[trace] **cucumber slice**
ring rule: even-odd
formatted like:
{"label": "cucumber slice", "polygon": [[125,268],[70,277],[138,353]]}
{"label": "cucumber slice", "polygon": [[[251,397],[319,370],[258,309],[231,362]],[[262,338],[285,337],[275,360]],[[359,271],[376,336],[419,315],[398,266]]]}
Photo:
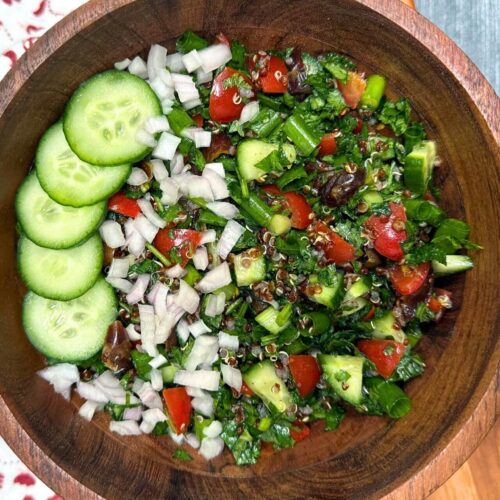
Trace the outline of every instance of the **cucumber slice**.
{"label": "cucumber slice", "polygon": [[271,333],[276,334],[285,329],[289,325],[289,321],[282,325],[279,325],[276,320],[279,313],[279,311],[273,307],[270,306],[255,317],[256,322]]}
{"label": "cucumber slice", "polygon": [[341,306],[342,310],[342,316],[348,316],[357,312],[367,305],[368,301],[364,298],[362,296],[368,293],[371,287],[371,281],[369,277],[364,276],[351,285],[344,296]]}
{"label": "cucumber slice", "polygon": [[434,141],[423,141],[414,147],[410,154],[408,154],[405,160],[404,175],[404,183],[408,189],[418,194],[424,194],[427,189],[428,183],[431,177],[436,154],[436,145]]}
{"label": "cucumber slice", "polygon": [[57,250],[40,247],[24,236],[20,238],[18,248],[18,263],[21,276],[27,287],[38,295],[49,299],[62,300],[70,300],[82,295],[92,287],[99,277],[103,261],[103,249],[100,236],[96,234],[84,243],[78,246],[67,249]]}
{"label": "cucumber slice", "polygon": [[432,261],[432,266],[434,273],[437,277],[444,276],[465,271],[473,268],[474,264],[472,260],[469,256],[463,255],[446,255],[446,265],[443,264],[437,261]]}
{"label": "cucumber slice", "polygon": [[252,248],[235,256],[234,263],[234,269],[238,286],[240,287],[249,285],[261,281],[265,278],[266,266],[266,262],[261,250],[257,248]]}
{"label": "cucumber slice", "polygon": [[117,303],[113,288],[101,277],[90,290],[80,297],[67,301],[59,301],[43,298],[30,291],[25,297],[23,305],[23,325],[29,340],[35,348],[47,357],[67,362],[76,362],[86,360],[101,350],[104,344],[108,326],[115,320],[117,313]]}
{"label": "cucumber slice", "polygon": [[277,376],[275,368],[271,361],[266,360],[256,364],[242,376],[248,387],[268,405],[271,404],[280,412],[284,412],[292,403],[292,398],[284,382]]}
{"label": "cucumber slice", "polygon": [[359,356],[339,355],[322,355],[317,356],[326,379],[338,395],[347,402],[356,405],[360,404],[362,399],[362,389],[363,367],[364,362],[363,358]]}
{"label": "cucumber slice", "polygon": [[393,312],[389,311],[383,316],[379,318],[372,321],[372,323],[374,330],[372,333],[373,337],[379,339],[384,339],[391,338],[398,342],[404,343],[406,341],[406,337],[405,332],[401,329],[395,328],[395,318]]}
{"label": "cucumber slice", "polygon": [[16,198],[16,210],[17,218],[23,231],[29,239],[40,246],[55,249],[63,249],[75,246],[84,241],[94,233],[106,215],[106,203],[102,202],[92,206],[77,208],[60,205],[51,199],[41,187],[36,175],[33,171],[24,181],[18,191]]}
{"label": "cucumber slice", "polygon": [[99,166],[117,165],[139,161],[150,152],[151,148],[137,141],[136,134],[148,118],[163,114],[160,102],[151,88],[144,80],[127,72],[110,70],[98,74],[86,81],[76,90],[66,106],[63,119],[64,134],[71,148],[81,160]]}
{"label": "cucumber slice", "polygon": [[107,198],[120,189],[130,174],[131,165],[123,165],[111,167],[98,167],[82,161],[74,154],[66,140],[63,130],[62,122],[57,122],[45,132],[38,146],[35,159],[36,173],[41,185],[51,198],[61,204],[76,207],[92,205]]}
{"label": "cucumber slice", "polygon": [[307,293],[307,297],[311,300],[332,309],[337,309],[340,304],[344,293],[343,278],[343,274],[338,271],[331,283],[326,284],[318,283],[318,277],[315,275],[309,275],[309,283],[312,285],[318,284],[321,290],[316,291],[316,287],[312,286],[311,289],[314,289],[314,293]]}

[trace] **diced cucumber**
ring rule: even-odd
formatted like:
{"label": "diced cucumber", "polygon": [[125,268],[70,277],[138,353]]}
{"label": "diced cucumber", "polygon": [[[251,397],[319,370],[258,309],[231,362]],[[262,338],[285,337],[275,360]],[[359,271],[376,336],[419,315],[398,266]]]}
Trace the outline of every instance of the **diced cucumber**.
{"label": "diced cucumber", "polygon": [[341,398],[354,405],[360,404],[362,399],[362,389],[363,367],[364,360],[361,356],[338,355],[326,355],[322,354],[317,357],[327,381]]}
{"label": "diced cucumber", "polygon": [[137,133],[148,119],[163,114],[159,100],[147,82],[131,73],[114,70],[110,70],[97,74],[86,81],[74,92],[65,109],[63,120],[64,133],[71,148],[81,160],[98,166],[117,165],[136,162],[142,159],[151,151],[150,147],[140,143],[137,139]]}
{"label": "diced cucumber", "polygon": [[405,160],[404,175],[404,183],[408,189],[418,194],[425,194],[429,181],[431,177],[436,155],[436,145],[434,141],[423,141],[415,146],[411,152],[407,156]]}
{"label": "diced cucumber", "polygon": [[474,264],[472,260],[469,256],[463,255],[446,255],[446,264],[443,264],[437,261],[432,261],[432,266],[434,273],[437,277],[444,276],[465,271],[473,268]]}
{"label": "diced cucumber", "polygon": [[283,412],[291,405],[292,401],[291,396],[283,380],[278,377],[276,373],[275,368],[271,361],[265,360],[251,367],[243,376],[243,378],[248,387],[267,404],[272,404],[278,411]]}
{"label": "diced cucumber", "polygon": [[383,97],[386,85],[386,81],[385,77],[377,74],[373,74],[368,77],[365,89],[361,97],[360,102],[361,107],[370,109],[375,110],[379,105],[382,97]]}
{"label": "diced cucumber", "polygon": [[290,218],[284,215],[280,214],[274,214],[271,219],[269,223],[269,230],[275,235],[279,236],[284,234],[288,232],[291,228],[291,222]]}
{"label": "diced cucumber", "polygon": [[102,202],[90,206],[78,208],[61,205],[50,198],[40,185],[36,175],[33,171],[28,175],[19,189],[16,198],[16,215],[23,231],[33,242],[40,246],[56,249],[62,249],[72,247],[88,239],[90,235],[94,233],[106,215],[106,203]]}
{"label": "diced cucumber", "polygon": [[321,287],[320,291],[311,294],[307,293],[308,299],[332,309],[338,308],[341,302],[344,291],[343,284],[343,274],[339,272],[335,276],[332,283],[324,284],[318,282],[318,277],[314,275],[309,276],[309,283],[314,286],[310,287],[314,289],[316,284]]}
{"label": "diced cucumber", "polygon": [[67,249],[56,250],[40,247],[24,236],[20,238],[18,246],[18,262],[20,274],[27,287],[38,295],[49,299],[60,300],[69,300],[79,297],[89,290],[96,282],[100,274],[103,261],[103,248],[100,236],[96,234],[81,245]]}
{"label": "diced cucumber", "polygon": [[173,383],[175,375],[179,369],[179,367],[175,365],[168,365],[166,366],[160,368],[160,369],[162,376],[163,382],[166,383]]}
{"label": "diced cucumber", "polygon": [[46,131],[39,143],[35,157],[36,173],[41,185],[51,198],[61,204],[76,207],[92,205],[107,198],[114,193],[119,190],[130,174],[131,165],[123,165],[111,167],[98,167],[82,161],[70,148],[64,135],[62,122],[57,122]]}
{"label": "diced cucumber", "polygon": [[102,349],[109,325],[115,320],[117,312],[117,302],[113,288],[101,277],[85,294],[75,299],[67,301],[60,301],[43,298],[30,291],[25,297],[23,305],[23,324],[28,338],[35,348],[48,357],[66,362],[76,362],[86,360]]}
{"label": "diced cucumber", "polygon": [[289,322],[285,322],[283,325],[279,325],[276,320],[280,310],[275,309],[274,307],[270,306],[255,317],[256,322],[271,333],[273,334],[277,334],[283,330],[288,326]]}
{"label": "diced cucumber", "polygon": [[378,204],[383,202],[383,197],[377,191],[369,190],[362,194],[363,199],[368,205],[370,207],[374,204]]}
{"label": "diced cucumber", "polygon": [[[279,149],[278,145],[265,142],[260,140],[252,139],[242,141],[238,146],[237,153],[238,168],[242,178],[248,181],[262,177],[266,172],[254,166],[261,161],[274,151]],[[286,143],[282,145],[283,151],[290,164],[295,161],[296,155],[295,148],[290,144]]]}
{"label": "diced cucumber", "polygon": [[381,160],[385,161],[390,160],[394,158],[396,154],[395,149],[395,140],[391,138],[379,135],[375,136],[371,136],[367,139],[366,143],[367,153],[371,154],[377,152]]}
{"label": "diced cucumber", "polygon": [[396,327],[396,321],[394,315],[392,311],[388,311],[385,315],[379,318],[372,321],[372,324],[374,328],[372,334],[374,338],[383,339],[391,338],[398,342],[404,343],[406,339],[406,335],[402,329]]}
{"label": "diced cucumber", "polygon": [[261,281],[265,278],[266,264],[264,256],[261,250],[257,248],[252,248],[235,256],[234,263],[234,269],[238,286],[247,286],[257,282]]}
{"label": "diced cucumber", "polygon": [[371,279],[367,276],[363,276],[348,288],[341,304],[342,312],[342,316],[346,316],[351,315],[360,310],[368,304],[368,301],[362,297],[370,291],[371,285]]}

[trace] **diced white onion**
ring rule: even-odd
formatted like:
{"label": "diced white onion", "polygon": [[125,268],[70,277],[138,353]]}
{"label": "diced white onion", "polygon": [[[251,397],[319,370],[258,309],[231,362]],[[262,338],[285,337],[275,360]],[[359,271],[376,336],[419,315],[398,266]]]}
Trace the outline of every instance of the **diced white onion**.
{"label": "diced white onion", "polygon": [[192,84],[194,85],[193,77],[189,75],[186,75],[175,72],[171,72],[171,76],[174,86],[177,84]]}
{"label": "diced white onion", "polygon": [[229,220],[234,218],[239,212],[238,208],[234,205],[232,203],[219,201],[208,203],[206,207],[214,213],[219,216]]}
{"label": "diced white onion", "polygon": [[100,226],[99,230],[101,237],[107,246],[113,249],[115,249],[124,245],[125,245],[125,238],[123,234],[121,225],[118,222],[110,220],[106,220]]}
{"label": "diced white onion", "polygon": [[197,270],[205,270],[208,266],[209,262],[207,249],[203,246],[201,246],[197,248],[195,252],[192,260],[194,265]]}
{"label": "diced white onion", "polygon": [[210,293],[218,289],[231,283],[231,276],[228,264],[225,262],[210,270],[197,284],[196,287],[200,292],[205,293]]}
{"label": "diced white onion", "polygon": [[184,167],[184,161],[183,157],[180,153],[176,153],[173,158],[170,164],[170,173],[173,177],[173,175],[177,175],[181,173]]}
{"label": "diced white onion", "polygon": [[205,309],[205,315],[208,317],[213,317],[217,316],[217,296],[215,295],[210,295],[208,298],[207,303]]}
{"label": "diced white onion", "polygon": [[184,182],[187,189],[190,197],[198,197],[210,202],[214,201],[213,193],[209,182],[206,178],[199,176],[193,175],[188,177]]}
{"label": "diced white onion", "polygon": [[129,251],[133,256],[137,257],[141,255],[145,248],[146,241],[143,237],[137,230],[135,226],[135,219],[129,219],[124,225],[126,237],[126,245]]}
{"label": "diced white onion", "polygon": [[237,369],[228,365],[223,364],[222,363],[220,367],[224,383],[225,383],[230,387],[235,389],[236,391],[240,392],[242,385],[242,376],[241,371]]}
{"label": "diced white onion", "polygon": [[201,240],[200,241],[200,245],[202,245],[215,242],[216,238],[216,231],[212,229],[207,230],[203,231]]}
{"label": "diced white onion", "polygon": [[191,404],[194,410],[198,413],[206,417],[212,417],[214,413],[214,401],[212,397],[208,396],[209,397],[195,397],[191,400]]}
{"label": "diced white onion", "polygon": [[144,382],[140,388],[137,392],[137,394],[144,405],[149,408],[154,408],[163,409],[163,404],[161,399],[158,393],[154,390],[149,382]]}
{"label": "diced white onion", "polygon": [[141,419],[142,415],[142,408],[140,407],[133,407],[131,408],[127,408],[124,410],[123,417],[124,420],[129,420],[138,421]]}
{"label": "diced white onion", "polygon": [[194,449],[198,449],[200,445],[200,442],[195,433],[189,433],[185,435],[185,440],[188,445]]}
{"label": "diced white onion", "polygon": [[176,330],[179,341],[183,344],[186,342],[190,335],[188,323],[184,320],[180,320],[178,324]]}
{"label": "diced white onion", "polygon": [[167,65],[167,50],[163,47],[157,44],[153,44],[150,49],[148,54],[147,63],[147,71],[149,80],[153,80],[156,77],[158,69],[165,68]]}
{"label": "diced white onion", "polygon": [[134,222],[134,226],[137,231],[147,242],[151,243],[154,239],[159,229],[159,228],[143,215],[140,215],[135,218]]}
{"label": "diced white onion", "polygon": [[148,118],[144,124],[144,128],[147,132],[151,134],[155,134],[159,132],[170,131],[170,126],[166,116],[161,116],[157,116]]}
{"label": "diced white onion", "polygon": [[168,205],[174,205],[178,200],[180,196],[178,183],[174,179],[170,178],[164,178],[160,183],[160,189],[162,190],[162,194],[161,203]]}
{"label": "diced white onion", "polygon": [[176,82],[174,79],[174,87],[177,94],[180,102],[183,103],[199,98],[199,94],[198,90],[193,82]]}
{"label": "diced white onion", "polygon": [[176,434],[172,432],[169,434],[171,438],[177,445],[181,445],[183,443],[184,439],[184,435],[182,434]]}
{"label": "diced white onion", "polygon": [[186,391],[188,395],[194,398],[195,397],[202,398],[207,397],[211,397],[209,393],[201,389],[192,387],[186,387]]}
{"label": "diced white onion", "polygon": [[157,369],[153,368],[150,373],[150,379],[153,390],[160,391],[163,389],[163,381],[161,372]]}
{"label": "diced white onion", "polygon": [[180,138],[168,132],[163,132],[161,135],[157,145],[153,151],[151,156],[164,160],[172,160],[177,148],[181,141]]}
{"label": "diced white onion", "polygon": [[130,73],[135,75],[141,78],[145,79],[149,76],[148,75],[147,67],[145,62],[141,57],[137,56],[131,61],[131,62],[127,68]]}
{"label": "diced white onion", "polygon": [[233,220],[229,220],[224,229],[219,240],[217,248],[217,253],[221,258],[226,259],[229,254],[239,239],[243,234],[245,232],[245,228]]}
{"label": "diced white onion", "polygon": [[174,93],[173,89],[165,84],[161,77],[158,76],[148,83],[160,101],[167,99],[174,99]]}
{"label": "diced white onion", "polygon": [[172,77],[170,71],[165,68],[160,68],[156,70],[156,77],[161,79],[166,86],[172,88],[173,91],[173,82]]}
{"label": "diced white onion", "polygon": [[206,163],[203,172],[204,174],[207,170],[211,170],[213,171],[220,176],[220,177],[225,178],[225,172],[224,168],[223,163],[219,162],[216,162],[212,163]]}
{"label": "diced white onion", "polygon": [[234,335],[227,334],[226,332],[220,331],[219,334],[219,344],[220,348],[225,348],[232,351],[237,351],[239,347],[239,340],[238,336]]}
{"label": "diced white onion", "polygon": [[37,374],[51,384],[56,392],[62,395],[65,399],[69,399],[71,391],[71,386],[75,383],[79,382],[80,378],[78,368],[74,365],[67,363],[62,363],[50,366],[37,372]]}
{"label": "diced white onion", "polygon": [[135,304],[141,301],[148,286],[150,279],[150,274],[140,274],[137,278],[130,292],[126,297],[127,303],[131,305]]}
{"label": "diced white onion", "polygon": [[125,279],[121,278],[112,278],[108,276],[108,277],[105,278],[108,283],[116,289],[122,292],[127,294],[131,292],[133,286],[131,282]]}
{"label": "diced white onion", "polygon": [[152,368],[156,369],[158,368],[166,363],[167,363],[167,359],[162,355],[160,353],[159,355],[153,358],[149,363],[149,364]]}
{"label": "diced white onion", "polygon": [[222,431],[222,425],[220,421],[215,420],[211,422],[211,424],[204,428],[203,431],[204,436],[211,438],[214,438],[220,435]]}
{"label": "diced white onion", "polygon": [[137,167],[133,167],[129,176],[126,182],[130,185],[133,186],[139,186],[147,182],[148,181],[148,177],[146,173],[143,169]]}
{"label": "diced white onion", "polygon": [[132,387],[132,391],[133,393],[138,395],[139,397],[140,392],[144,386],[145,382],[145,381],[139,378],[135,378]]}
{"label": "diced white onion", "polygon": [[194,98],[196,99],[191,99],[187,101],[186,100],[183,104],[184,109],[189,110],[201,105],[202,103],[200,99],[198,98]]}
{"label": "diced white onion", "polygon": [[141,431],[136,421],[130,420],[125,420],[121,421],[111,421],[109,426],[109,430],[120,435],[125,436],[140,435]]}
{"label": "diced white onion", "polygon": [[176,300],[177,305],[183,309],[190,314],[194,314],[198,308],[200,300],[198,293],[191,286],[181,279],[180,284],[179,291]]}
{"label": "diced white onion", "polygon": [[151,356],[155,356],[158,354],[155,343],[155,318],[153,306],[140,304],[138,305],[139,310],[141,333],[141,340],[143,349]]}
{"label": "diced white onion", "polygon": [[120,70],[124,70],[128,68],[132,61],[128,58],[126,58],[122,60],[115,63],[114,65],[115,69]]}
{"label": "diced white onion", "polygon": [[213,72],[204,72],[200,67],[196,72],[197,83],[201,85],[202,84],[207,83],[212,81],[213,77]]}
{"label": "diced white onion", "polygon": [[[193,347],[184,365],[187,371],[194,371],[199,366],[203,364],[209,366],[213,363],[217,356],[218,348],[218,338],[206,335],[201,335],[196,338]],[[191,387],[197,387],[195,384]]]}
{"label": "diced white onion", "polygon": [[142,415],[143,421],[154,424],[155,425],[159,422],[163,422],[167,421],[167,418],[164,412],[160,409],[156,408],[152,408],[152,409],[145,410]]}
{"label": "diced white onion", "polygon": [[213,170],[204,168],[202,176],[207,179],[209,183],[212,190],[213,194],[215,200],[220,200],[229,197],[229,193],[225,179]]}
{"label": "diced white onion", "polygon": [[249,122],[251,120],[258,114],[259,110],[259,105],[258,101],[253,101],[248,103],[242,108],[241,115],[239,119],[239,123],[242,124]]}
{"label": "diced white onion", "polygon": [[187,72],[191,73],[198,69],[201,65],[201,60],[198,55],[198,53],[196,49],[195,49],[182,56],[182,61]]}
{"label": "diced white onion", "polygon": [[221,292],[216,295],[217,302],[216,315],[222,314],[225,308],[226,301],[226,297],[225,293]]}
{"label": "diced white onion", "polygon": [[174,102],[174,100],[172,99],[165,99],[161,101],[161,103],[162,111],[164,115],[168,115],[172,110]]}
{"label": "diced white onion", "polygon": [[84,402],[84,403],[80,408],[78,412],[80,416],[81,416],[86,420],[90,422],[92,419],[96,411],[100,405],[100,403],[93,401],[88,400]]}
{"label": "diced white onion", "polygon": [[141,340],[141,336],[137,331],[134,324],[130,323],[127,327],[126,329],[128,337],[131,341],[137,341]]}
{"label": "diced white onion", "polygon": [[161,319],[167,314],[167,297],[169,292],[169,288],[165,284],[158,282],[159,284],[153,302],[155,313],[158,318]]}
{"label": "diced white onion", "polygon": [[219,389],[220,376],[220,372],[215,371],[203,370],[192,371],[184,370],[178,370],[174,377],[174,383],[180,385],[194,387],[196,387],[210,391],[215,391]]}
{"label": "diced white onion", "polygon": [[201,66],[203,71],[207,73],[216,69],[230,61],[232,57],[231,49],[225,44],[216,44],[211,46],[210,46],[203,49],[198,52],[199,57],[201,60]]}
{"label": "diced white onion", "polygon": [[161,286],[165,286],[164,284],[159,281],[157,281],[148,293],[147,296],[147,300],[149,304],[154,305],[155,300],[159,290]]}
{"label": "diced white onion", "polygon": [[93,381],[89,382],[78,382],[77,387],[77,391],[80,396],[85,399],[97,402],[98,403],[104,404],[109,402],[109,397],[104,393],[102,389],[96,386]]}
{"label": "diced white onion", "polygon": [[211,139],[212,135],[210,131],[201,130],[203,131],[199,131],[195,132],[194,141],[195,139],[195,144],[196,148],[200,148],[209,147],[211,143]]}
{"label": "diced white onion", "polygon": [[153,148],[157,145],[157,141],[156,140],[152,134],[143,129],[138,129],[135,136],[136,141],[141,144],[147,146],[151,148]]}
{"label": "diced white onion", "polygon": [[160,217],[158,213],[154,209],[150,202],[143,198],[137,200],[139,207],[147,219],[154,225],[159,228],[164,228],[166,225],[166,221]]}
{"label": "diced white onion", "polygon": [[175,265],[167,269],[165,272],[166,275],[171,278],[180,278],[186,275],[187,273],[186,269],[184,268],[179,264],[175,264]]}
{"label": "diced white onion", "polygon": [[150,163],[153,168],[153,175],[155,179],[159,182],[169,177],[169,174],[167,169],[163,161],[159,159],[152,159],[154,160],[150,160]]}
{"label": "diced white onion", "polygon": [[166,64],[169,69],[173,72],[178,72],[183,70],[184,69],[184,65],[182,61],[182,54],[180,53],[175,53],[167,55],[166,60]]}
{"label": "diced white onion", "polygon": [[224,442],[220,437],[210,438],[207,437],[202,440],[199,450],[199,452],[206,460],[210,460],[216,457],[222,453],[224,448]]}
{"label": "diced white onion", "polygon": [[128,257],[124,258],[113,258],[108,272],[107,276],[111,278],[126,278],[128,274],[129,266],[130,262]]}
{"label": "diced white onion", "polygon": [[189,330],[192,336],[196,338],[197,337],[206,333],[210,333],[211,331],[209,327],[208,327],[201,319],[195,322],[194,322],[190,325],[189,326]]}

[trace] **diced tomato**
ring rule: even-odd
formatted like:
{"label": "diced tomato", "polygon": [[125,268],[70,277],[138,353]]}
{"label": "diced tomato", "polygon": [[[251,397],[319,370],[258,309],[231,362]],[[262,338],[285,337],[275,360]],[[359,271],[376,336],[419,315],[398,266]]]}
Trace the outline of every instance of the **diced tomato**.
{"label": "diced tomato", "polygon": [[191,229],[169,229],[165,228],[158,231],[153,243],[156,248],[168,258],[168,253],[174,248],[176,248],[181,261],[180,263],[182,267],[186,266],[188,262],[192,257],[202,238],[202,233]]}
{"label": "diced tomato", "polygon": [[222,32],[220,32],[216,37],[217,42],[221,43],[230,47],[230,39]]}
{"label": "diced tomato", "polygon": [[292,426],[290,430],[291,437],[297,442],[301,441],[305,439],[309,436],[311,431],[309,427],[303,423],[299,421],[295,421]]}
{"label": "diced tomato", "polygon": [[310,355],[289,355],[289,368],[300,396],[304,397],[308,395],[313,391],[320,379],[321,373],[318,362],[317,362],[316,358]]}
{"label": "diced tomato", "polygon": [[357,342],[357,347],[369,360],[373,362],[379,374],[386,379],[390,377],[396,367],[404,354],[405,348],[404,344],[391,340],[381,340],[375,339],[373,340],[361,340]]}
{"label": "diced tomato", "polygon": [[204,120],[201,114],[197,114],[192,117],[192,118],[195,123],[197,126],[198,127],[203,127]]}
{"label": "diced tomato", "polygon": [[366,85],[366,81],[359,73],[355,72],[349,72],[347,81],[344,85],[340,80],[337,81],[339,89],[341,92],[347,105],[354,110],[356,108],[365,89]]}
{"label": "diced tomato", "polygon": [[191,405],[191,398],[187,393],[185,387],[167,388],[163,390],[163,396],[170,421],[174,429],[177,434],[184,433],[187,429],[190,423],[192,406]]}
{"label": "diced tomato", "polygon": [[355,255],[356,249],[339,235],[322,222],[318,220],[310,231],[310,240],[311,238],[315,247],[324,252],[327,263],[344,264],[355,259]]}
{"label": "diced tomato", "polygon": [[415,266],[410,266],[405,264],[392,266],[389,269],[389,278],[395,290],[402,295],[409,295],[415,293],[424,283],[430,271],[430,262],[426,262]]}
{"label": "diced tomato", "polygon": [[209,105],[209,110],[212,120],[222,123],[230,122],[239,118],[244,104],[240,95],[238,87],[232,86],[224,88],[224,81],[229,78],[236,75],[240,75],[247,83],[251,85],[249,78],[241,72],[227,67],[215,78],[210,96]]}
{"label": "diced tomato", "polygon": [[365,223],[365,228],[371,235],[374,245],[376,251],[382,255],[395,261],[401,260],[404,254],[400,244],[406,240],[407,236],[405,228],[406,218],[406,214],[404,206],[398,203],[390,202],[389,206],[391,210],[391,215],[374,215],[370,216]]}
{"label": "diced tomato", "polygon": [[137,200],[129,198],[122,192],[118,192],[113,195],[108,201],[108,210],[125,216],[134,218],[141,214],[141,210],[138,205]]}
{"label": "diced tomato", "polygon": [[325,133],[322,138],[319,147],[319,155],[321,157],[334,154],[336,150],[336,142],[335,133]]}
{"label": "diced tomato", "polygon": [[247,385],[245,381],[243,381],[242,384],[241,390],[241,394],[243,394],[250,397],[254,395],[254,393],[251,388]]}
{"label": "diced tomato", "polygon": [[375,306],[372,305],[371,309],[370,310],[362,319],[364,321],[369,321],[374,317],[376,309]]}
{"label": "diced tomato", "polygon": [[451,302],[452,297],[452,293],[444,289],[434,288],[433,295],[430,296],[427,301],[427,305],[430,310],[436,314],[441,312],[444,308],[443,304],[439,299],[439,297],[445,297]]}
{"label": "diced tomato", "polygon": [[277,186],[273,185],[266,185],[262,187],[267,193],[277,197],[283,197],[285,208],[289,209],[291,213],[291,223],[293,228],[298,229],[304,229],[308,227],[311,222],[313,212],[311,207],[304,196],[302,194],[293,192],[281,192]]}
{"label": "diced tomato", "polygon": [[288,86],[288,70],[284,61],[284,60],[276,56],[271,56],[265,68],[261,68],[259,72],[259,79],[262,90],[266,93],[286,93]]}

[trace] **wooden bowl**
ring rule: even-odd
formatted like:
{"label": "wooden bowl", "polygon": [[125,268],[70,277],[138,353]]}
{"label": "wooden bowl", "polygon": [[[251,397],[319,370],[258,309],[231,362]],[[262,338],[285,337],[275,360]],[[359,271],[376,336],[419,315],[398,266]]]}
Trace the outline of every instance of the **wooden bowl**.
{"label": "wooden bowl", "polygon": [[[499,99],[470,60],[435,26],[396,0],[239,1],[235,0],[112,0],[88,3],[42,37],[0,85],[0,163],[1,269],[2,299],[0,305],[2,332],[0,347],[0,432],[28,466],[65,498],[200,498],[265,497],[370,498],[393,492],[393,497],[418,499],[430,493],[464,462],[494,421],[499,351],[498,279],[499,203]],[[197,458],[191,463],[177,463],[170,458],[174,446],[168,438],[121,438],[108,432],[104,414],[89,424],[76,415],[77,401],[65,402],[35,373],[44,363],[27,341],[21,326],[21,301],[24,290],[16,274],[14,194],[28,169],[41,133],[60,116],[66,101],[78,84],[96,72],[111,66],[113,62],[145,50],[151,43],[164,43],[171,49],[175,38],[189,28],[212,37],[221,30],[248,43],[251,48],[299,46],[310,51],[334,50],[346,53],[373,71],[386,75],[394,90],[408,97],[438,143],[442,163],[439,176],[443,189],[443,204],[453,215],[464,216],[473,227],[473,239],[486,247],[482,252],[474,252],[475,269],[466,275],[449,281],[460,306],[429,332],[420,349],[429,366],[423,377],[407,385],[413,400],[413,411],[401,421],[351,415],[338,432],[322,433],[320,424],[314,428],[312,437],[293,448],[276,454],[266,454],[256,466],[237,469],[228,453],[209,463]]]}

